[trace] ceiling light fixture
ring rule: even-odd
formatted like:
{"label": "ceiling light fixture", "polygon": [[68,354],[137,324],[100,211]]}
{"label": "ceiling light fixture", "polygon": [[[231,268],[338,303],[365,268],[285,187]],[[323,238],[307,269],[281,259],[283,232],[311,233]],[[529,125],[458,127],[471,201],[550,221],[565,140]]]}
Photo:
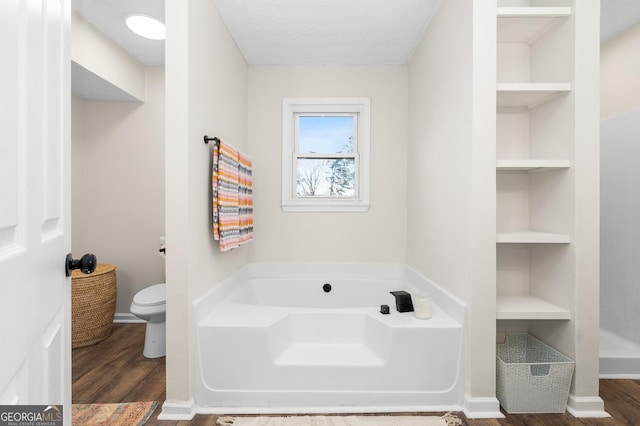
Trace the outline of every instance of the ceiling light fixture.
{"label": "ceiling light fixture", "polygon": [[131,15],[126,18],[126,23],[130,30],[139,35],[146,38],[156,40],[165,40],[165,25],[157,19],[146,15]]}

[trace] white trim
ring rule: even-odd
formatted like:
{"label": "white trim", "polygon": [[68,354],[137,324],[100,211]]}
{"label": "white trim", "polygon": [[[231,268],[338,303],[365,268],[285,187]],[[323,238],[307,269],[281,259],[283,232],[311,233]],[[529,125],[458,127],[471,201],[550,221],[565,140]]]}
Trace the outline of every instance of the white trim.
{"label": "white trim", "polygon": [[145,323],[147,322],[134,315],[130,313],[117,313],[119,312],[115,313],[113,322],[116,323]]}
{"label": "white trim", "polygon": [[195,401],[192,399],[187,401],[177,400],[166,400],[162,406],[162,412],[158,415],[158,420],[174,420],[178,421],[183,420],[192,420],[196,413],[196,406]]}
{"label": "white trim", "polygon": [[505,417],[500,410],[500,405],[498,399],[494,397],[478,397],[476,398],[465,395],[464,401],[464,405],[462,410],[466,417],[470,419],[483,418],[503,418]]}
{"label": "white trim", "polygon": [[250,415],[273,414],[350,414],[373,413],[384,413],[435,412],[455,412],[460,411],[460,407],[456,405],[432,405],[416,406],[412,405],[366,406],[330,405],[328,406],[302,406],[280,407],[239,407],[235,406],[223,407],[197,407],[197,413],[204,415]]}
{"label": "white trim", "polygon": [[336,200],[317,199],[319,200],[302,200],[298,201],[294,204],[290,203],[283,203],[282,206],[283,211],[288,212],[367,212],[369,208],[369,204],[363,206],[361,201],[349,199],[344,201]]}
{"label": "white trim", "polygon": [[611,417],[604,409],[604,402],[599,396],[587,397],[580,397],[570,394],[568,399],[567,410],[570,414],[577,418],[607,418]]}
{"label": "white trim", "polygon": [[599,374],[599,379],[621,379],[636,380],[640,380],[640,374],[630,373],[608,374],[601,374],[603,373]]}
{"label": "white trim", "polygon": [[[370,98],[283,98],[282,122],[282,209],[286,212],[365,212],[369,210],[370,176]],[[303,112],[308,113],[357,113],[357,146],[353,154],[356,161],[356,179],[355,198],[300,198],[294,195],[294,165],[296,157],[295,136],[295,125],[294,114]]]}

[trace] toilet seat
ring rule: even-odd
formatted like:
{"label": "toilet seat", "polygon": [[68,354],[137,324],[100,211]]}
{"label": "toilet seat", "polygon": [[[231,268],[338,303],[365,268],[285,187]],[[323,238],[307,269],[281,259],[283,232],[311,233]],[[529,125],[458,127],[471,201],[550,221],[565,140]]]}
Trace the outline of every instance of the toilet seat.
{"label": "toilet seat", "polygon": [[166,303],[166,283],[161,283],[146,288],[140,291],[135,295],[133,299],[133,303],[137,306],[144,307],[149,307],[163,305]]}

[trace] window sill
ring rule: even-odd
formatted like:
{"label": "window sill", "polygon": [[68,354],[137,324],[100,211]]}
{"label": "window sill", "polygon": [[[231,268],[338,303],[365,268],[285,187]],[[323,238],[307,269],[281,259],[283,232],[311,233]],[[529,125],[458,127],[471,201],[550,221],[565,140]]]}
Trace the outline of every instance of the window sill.
{"label": "window sill", "polygon": [[306,202],[302,201],[281,204],[283,212],[347,212],[345,213],[354,212],[354,213],[361,212],[367,212],[369,209],[369,204],[364,202],[355,200],[345,201],[319,201],[315,200]]}

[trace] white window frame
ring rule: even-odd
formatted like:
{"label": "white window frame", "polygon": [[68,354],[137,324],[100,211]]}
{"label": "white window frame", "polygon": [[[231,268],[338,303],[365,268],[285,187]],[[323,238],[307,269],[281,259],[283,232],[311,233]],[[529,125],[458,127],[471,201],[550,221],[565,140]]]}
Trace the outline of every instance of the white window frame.
{"label": "white window frame", "polygon": [[[366,212],[369,208],[370,176],[370,98],[283,98],[282,125],[282,209],[286,212]],[[354,124],[356,128],[354,134],[354,152],[346,155],[339,154],[340,158],[351,157],[355,159],[355,197],[301,197],[296,194],[297,178],[297,158],[310,158],[310,154],[301,154],[297,152],[297,123],[296,116],[308,114],[352,114],[357,117]],[[323,154],[323,159],[328,156]]]}

